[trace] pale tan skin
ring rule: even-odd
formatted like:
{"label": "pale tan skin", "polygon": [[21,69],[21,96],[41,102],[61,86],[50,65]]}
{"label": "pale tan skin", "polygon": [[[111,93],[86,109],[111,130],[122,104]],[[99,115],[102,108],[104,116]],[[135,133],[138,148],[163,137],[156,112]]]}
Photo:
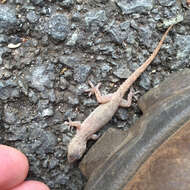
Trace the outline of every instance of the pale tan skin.
{"label": "pale tan skin", "polygon": [[164,34],[158,45],[154,51],[151,55],[145,62],[143,65],[142,65],[133,73],[131,75],[128,79],[124,81],[115,93],[106,95],[107,96],[102,96],[99,90],[100,83],[95,88],[91,82],[89,82],[91,89],[87,90],[90,91],[90,95],[95,93],[98,102],[102,104],[97,107],[83,122],[81,125],[81,123],[77,121],[73,121],[69,120],[68,124],[77,128],[77,130],[76,134],[71,141],[68,146],[68,155],[67,157],[69,162],[71,163],[81,158],[85,151],[87,142],[90,139],[97,139],[98,137],[95,133],[107,123],[109,122],[117,110],[119,106],[126,107],[130,107],[133,93],[133,90],[131,89],[128,96],[128,100],[124,100],[123,97],[125,94],[136,80],[145,70],[148,66],[153,60],[156,56],[160,49],[163,43],[163,42],[172,26],[170,26]]}

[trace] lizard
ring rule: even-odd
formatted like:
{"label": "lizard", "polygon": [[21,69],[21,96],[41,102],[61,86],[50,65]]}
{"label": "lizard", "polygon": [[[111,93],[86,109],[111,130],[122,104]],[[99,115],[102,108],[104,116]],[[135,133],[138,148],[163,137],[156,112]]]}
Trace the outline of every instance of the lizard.
{"label": "lizard", "polygon": [[[76,127],[76,134],[71,140],[68,146],[68,151],[67,158],[69,163],[73,163],[75,161],[80,159],[83,155],[86,149],[87,140],[91,139],[95,140],[99,137],[95,133],[107,123],[108,123],[117,110],[119,106],[126,107],[130,107],[132,100],[133,92],[132,85],[137,79],[146,69],[154,59],[158,53],[168,33],[173,25],[171,25],[166,31],[163,35],[160,41],[157,46],[147,60],[130,75],[119,87],[116,92],[103,96],[101,94],[99,90],[100,83],[96,86],[93,85],[92,82],[89,82],[91,89],[88,89],[90,95],[95,94],[97,100],[100,104],[82,123],[78,121],[71,121],[71,119],[67,122],[64,123],[68,124],[71,128],[71,126]],[[127,100],[123,99],[123,95],[130,89]]]}

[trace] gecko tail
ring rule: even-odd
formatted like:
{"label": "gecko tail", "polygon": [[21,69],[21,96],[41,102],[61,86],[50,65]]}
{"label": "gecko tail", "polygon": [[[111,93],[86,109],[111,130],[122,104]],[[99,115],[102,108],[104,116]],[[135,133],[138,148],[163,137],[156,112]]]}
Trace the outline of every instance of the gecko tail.
{"label": "gecko tail", "polygon": [[154,59],[158,53],[169,31],[170,31],[173,26],[172,24],[166,31],[162,37],[160,41],[155,49],[148,59],[133,73],[130,75],[128,79],[123,82],[119,88],[118,87],[117,93],[119,93],[120,97],[123,97],[126,92],[130,87],[137,79],[146,69]]}

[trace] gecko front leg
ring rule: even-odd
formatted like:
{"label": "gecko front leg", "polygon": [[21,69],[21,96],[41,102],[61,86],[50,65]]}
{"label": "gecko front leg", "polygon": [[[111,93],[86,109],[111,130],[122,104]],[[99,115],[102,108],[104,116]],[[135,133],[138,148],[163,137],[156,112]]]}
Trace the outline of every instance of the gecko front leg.
{"label": "gecko front leg", "polygon": [[79,129],[80,131],[81,126],[81,122],[79,121],[73,121],[69,118],[67,119],[70,121],[67,122],[66,120],[65,125],[66,123],[69,127],[69,129],[72,127],[76,127],[78,131]]}
{"label": "gecko front leg", "polygon": [[89,96],[92,96],[90,95],[95,94],[96,98],[98,103],[103,103],[101,104],[109,102],[111,99],[111,94],[107,95],[101,95],[101,93],[99,89],[99,88],[101,84],[102,83],[98,83],[95,87],[91,81],[88,81],[89,84],[91,88],[86,90],[86,92],[89,92]]}

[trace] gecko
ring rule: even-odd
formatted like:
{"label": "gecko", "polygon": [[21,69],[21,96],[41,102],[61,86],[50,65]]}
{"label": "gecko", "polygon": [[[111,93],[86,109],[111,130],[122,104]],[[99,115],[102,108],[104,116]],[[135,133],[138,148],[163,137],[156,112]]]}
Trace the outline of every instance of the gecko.
{"label": "gecko", "polygon": [[[130,107],[132,101],[133,91],[132,85],[137,79],[146,69],[149,65],[154,59],[158,53],[168,33],[173,25],[171,25],[166,31],[163,35],[160,41],[157,46],[147,60],[124,81],[119,87],[116,92],[103,96],[101,94],[99,90],[100,83],[95,86],[89,81],[91,88],[87,90],[89,93],[89,95],[95,94],[97,100],[100,104],[82,123],[78,121],[71,121],[71,119],[67,122],[64,123],[68,124],[71,128],[71,126],[76,127],[76,134],[71,140],[68,146],[68,151],[67,158],[69,163],[73,163],[75,161],[80,159],[83,155],[86,149],[87,141],[90,139],[96,140],[99,137],[95,133],[107,123],[109,122],[117,110],[119,106],[126,107]],[[127,100],[123,99],[123,95],[130,89]]]}

